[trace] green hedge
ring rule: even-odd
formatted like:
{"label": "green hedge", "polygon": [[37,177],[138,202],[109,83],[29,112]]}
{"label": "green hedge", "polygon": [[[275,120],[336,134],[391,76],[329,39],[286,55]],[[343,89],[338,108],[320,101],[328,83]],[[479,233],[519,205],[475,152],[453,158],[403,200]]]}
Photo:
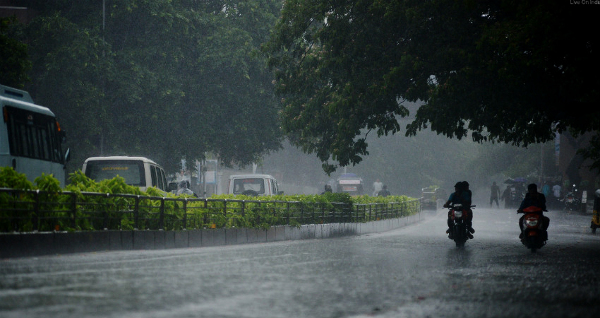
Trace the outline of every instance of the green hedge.
{"label": "green hedge", "polygon": [[[50,175],[41,175],[31,184],[23,174],[15,172],[11,167],[1,167],[0,172],[0,188],[23,190],[19,192],[0,192],[0,232],[18,232],[63,230],[70,231],[86,231],[108,229],[130,230],[137,229],[154,229],[177,230],[199,228],[267,228],[278,225],[298,226],[302,224],[352,222],[362,222],[398,216],[388,213],[394,206],[414,199],[404,196],[373,197],[369,196],[352,197],[344,193],[328,193],[321,195],[285,195],[252,197],[240,195],[214,195],[206,199],[197,199],[190,196],[179,196],[152,188],[143,193],[139,188],[127,185],[121,177],[97,182],[86,177],[80,170],[69,175],[69,184],[62,190],[58,181]],[[367,205],[376,206],[376,213],[365,213],[358,215],[361,204],[364,211]],[[419,206],[412,206],[401,215],[410,215],[419,211]]]}

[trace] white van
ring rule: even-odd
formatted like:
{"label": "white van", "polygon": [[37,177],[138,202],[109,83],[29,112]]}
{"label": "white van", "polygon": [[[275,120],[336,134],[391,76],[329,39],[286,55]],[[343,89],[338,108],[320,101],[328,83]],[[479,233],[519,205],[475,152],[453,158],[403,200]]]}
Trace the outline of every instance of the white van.
{"label": "white van", "polygon": [[244,175],[231,175],[229,178],[229,184],[228,188],[230,194],[239,194],[255,196],[264,196],[282,194],[283,192],[279,190],[279,187],[277,181],[273,176],[265,174],[248,174]]}
{"label": "white van", "polygon": [[150,187],[155,187],[166,192],[168,185],[164,169],[159,165],[150,159],[143,157],[113,156],[107,157],[91,157],[85,160],[81,171],[88,177],[96,181],[111,179],[117,176],[123,177],[128,185],[139,187],[141,191],[145,191]]}

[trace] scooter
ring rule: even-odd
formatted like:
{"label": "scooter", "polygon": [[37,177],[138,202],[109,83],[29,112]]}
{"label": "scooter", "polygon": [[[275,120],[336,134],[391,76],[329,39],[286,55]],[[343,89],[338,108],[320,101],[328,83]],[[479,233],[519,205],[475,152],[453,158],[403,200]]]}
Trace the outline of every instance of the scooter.
{"label": "scooter", "polygon": [[534,253],[546,244],[547,238],[547,232],[544,228],[544,222],[542,215],[543,210],[540,208],[535,206],[531,206],[516,212],[525,214],[522,220],[522,227],[523,229],[520,238],[523,245],[524,245]]}
{"label": "scooter", "polygon": [[[467,223],[467,217],[470,212],[468,208],[463,208],[462,204],[454,204],[448,207],[449,211],[451,223],[450,229],[449,238],[454,240],[457,247],[463,247],[466,241],[473,238],[468,228]],[[475,205],[472,205],[471,208],[475,207]]]}

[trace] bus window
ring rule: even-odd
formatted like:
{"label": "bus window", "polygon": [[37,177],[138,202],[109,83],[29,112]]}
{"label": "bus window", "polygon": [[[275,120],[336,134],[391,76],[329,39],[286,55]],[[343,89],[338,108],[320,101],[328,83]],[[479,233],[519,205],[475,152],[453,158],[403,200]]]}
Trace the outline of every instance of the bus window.
{"label": "bus window", "polygon": [[167,186],[166,177],[163,169],[157,168],[158,173],[159,187],[161,190],[166,191],[167,191]]}
{"label": "bus window", "polygon": [[88,162],[85,172],[85,175],[94,180],[99,182],[100,181],[113,178],[117,176],[124,178],[126,184],[134,186],[145,186],[146,183],[145,178],[143,162],[138,161],[116,160],[112,160],[110,161],[92,161]]}

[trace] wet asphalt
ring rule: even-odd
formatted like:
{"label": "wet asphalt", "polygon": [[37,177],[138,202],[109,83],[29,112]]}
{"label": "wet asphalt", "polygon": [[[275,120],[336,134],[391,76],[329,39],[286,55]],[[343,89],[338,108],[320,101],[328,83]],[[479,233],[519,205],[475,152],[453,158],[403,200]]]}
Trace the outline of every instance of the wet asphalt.
{"label": "wet asphalt", "polygon": [[103,252],[0,260],[0,317],[289,317],[600,317],[600,234],[592,235],[589,226],[591,216],[558,211],[546,213],[551,219],[548,244],[533,255],[518,240],[518,216],[513,210],[474,208],[475,238],[459,249],[446,236],[446,214],[443,210],[423,212],[423,221],[394,231],[353,237],[167,250]]}

